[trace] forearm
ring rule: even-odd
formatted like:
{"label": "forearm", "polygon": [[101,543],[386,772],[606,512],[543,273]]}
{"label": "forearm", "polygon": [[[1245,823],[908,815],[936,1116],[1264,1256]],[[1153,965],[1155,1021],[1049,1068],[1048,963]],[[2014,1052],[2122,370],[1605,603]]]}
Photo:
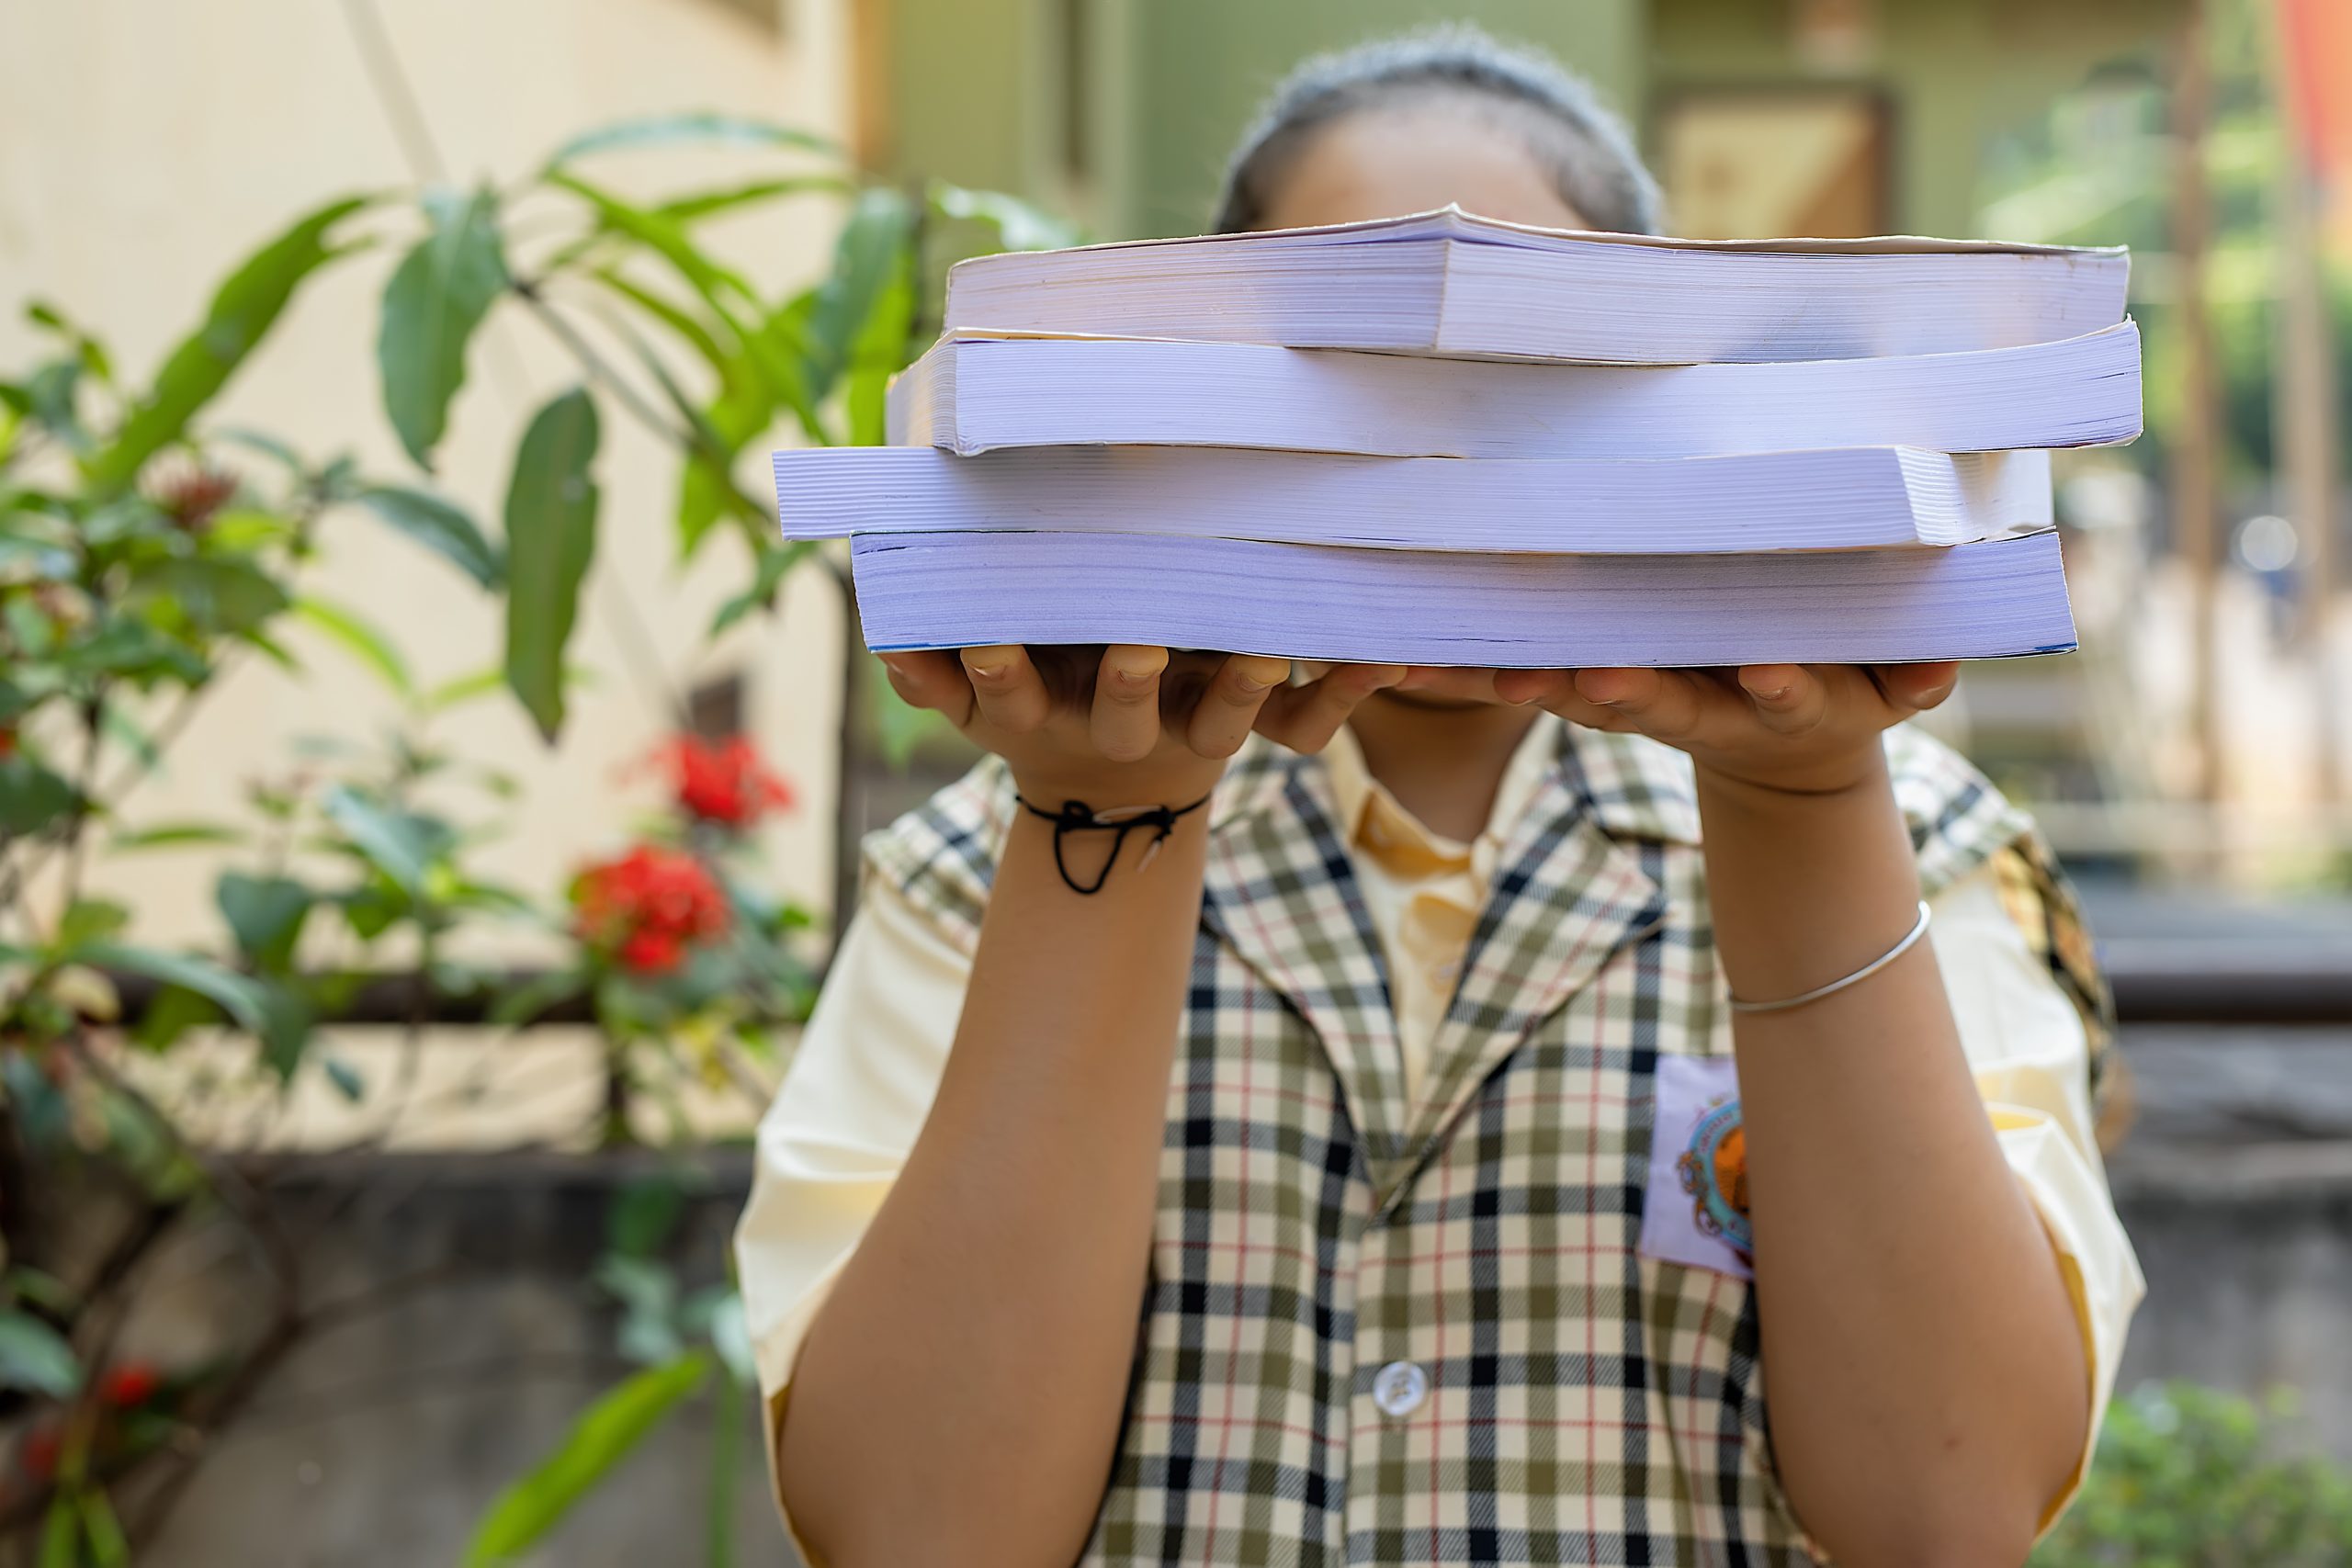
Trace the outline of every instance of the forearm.
{"label": "forearm", "polygon": [[[1737,1016],[1734,1030],[1746,1129],[1759,1305],[1775,1453],[1792,1499],[1811,1529],[1846,1562],[2013,1562],[2022,1556],[2040,1508],[2063,1487],[2081,1448],[2088,1415],[2083,1350],[2053,1254],[2033,1210],[2007,1167],[1971,1077],[1931,950],[1925,942],[1866,982],[1799,1010]],[[1717,946],[1733,995],[1761,1000],[1797,994],[1849,972],[1887,950],[1915,920],[1919,892],[1911,845],[1882,765],[1830,795],[1799,795],[1700,773],[1700,796]]]}
{"label": "forearm", "polygon": [[1167,1088],[1198,917],[1206,827],[1194,813],[1144,871],[1139,833],[1100,894],[1084,898],[1065,888],[1054,866],[1051,827],[1024,815],[1013,828],[996,877],[956,1039],[931,1114],[901,1175],[810,1331],[795,1377],[778,1455],[782,1483],[797,1528],[832,1568],[875,1563],[1069,1561],[1083,1545],[1116,1442],[1147,1270]]}

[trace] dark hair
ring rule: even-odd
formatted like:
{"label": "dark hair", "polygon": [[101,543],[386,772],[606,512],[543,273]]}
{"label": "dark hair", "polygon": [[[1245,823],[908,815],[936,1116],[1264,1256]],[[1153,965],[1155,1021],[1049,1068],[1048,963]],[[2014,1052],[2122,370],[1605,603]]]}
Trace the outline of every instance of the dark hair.
{"label": "dark hair", "polygon": [[1312,58],[1294,70],[1269,99],[1229,165],[1215,217],[1217,232],[1238,232],[1258,226],[1268,205],[1267,193],[1315,132],[1351,113],[1444,101],[1491,110],[1498,124],[1521,136],[1549,174],[1560,196],[1593,227],[1611,231],[1654,233],[1660,220],[1660,196],[1621,120],[1599,104],[1589,85],[1542,52],[1504,45],[1476,27],[1454,23]]}

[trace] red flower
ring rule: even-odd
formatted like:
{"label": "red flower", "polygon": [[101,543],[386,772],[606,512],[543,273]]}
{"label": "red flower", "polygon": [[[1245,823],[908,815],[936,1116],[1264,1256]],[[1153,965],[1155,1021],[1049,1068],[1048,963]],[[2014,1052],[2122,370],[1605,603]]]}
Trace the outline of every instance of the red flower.
{"label": "red flower", "polygon": [[789,809],[795,799],[787,784],[762,762],[747,739],[740,736],[715,742],[686,735],[670,742],[657,751],[655,760],[668,771],[679,807],[698,819],[734,829],[745,828],[771,810]]}
{"label": "red flower", "polygon": [[723,933],[729,922],[729,908],[723,891],[701,862],[684,852],[642,844],[617,859],[592,866],[581,874],[572,888],[576,933],[591,945],[612,953],[624,967],[641,974],[665,974],[676,968],[686,946]]}
{"label": "red flower", "polygon": [[10,724],[0,724],[0,761],[4,761],[14,755],[17,748],[17,734],[16,727]]}
{"label": "red flower", "polygon": [[156,1393],[161,1382],[160,1375],[152,1365],[141,1361],[125,1361],[113,1366],[99,1387],[99,1398],[104,1404],[119,1409],[133,1407],[145,1404]]}
{"label": "red flower", "polygon": [[665,931],[645,928],[637,931],[626,939],[619,947],[617,956],[624,966],[637,973],[656,975],[671,973],[676,969],[683,956],[684,945],[678,937]]}

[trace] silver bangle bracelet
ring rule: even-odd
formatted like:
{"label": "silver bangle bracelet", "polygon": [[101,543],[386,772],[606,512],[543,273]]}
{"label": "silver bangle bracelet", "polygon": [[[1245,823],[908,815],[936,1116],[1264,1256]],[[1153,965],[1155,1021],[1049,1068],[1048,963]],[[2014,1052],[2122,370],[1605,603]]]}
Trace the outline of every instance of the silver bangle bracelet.
{"label": "silver bangle bracelet", "polygon": [[1794,997],[1770,1001],[1749,1001],[1729,997],[1729,1008],[1736,1013],[1761,1013],[1785,1010],[1815,1002],[1860,983],[1894,962],[1918,942],[1929,929],[1930,908],[1925,900],[1918,903],[1917,922],[1889,951],[1857,970],[1825,985]]}

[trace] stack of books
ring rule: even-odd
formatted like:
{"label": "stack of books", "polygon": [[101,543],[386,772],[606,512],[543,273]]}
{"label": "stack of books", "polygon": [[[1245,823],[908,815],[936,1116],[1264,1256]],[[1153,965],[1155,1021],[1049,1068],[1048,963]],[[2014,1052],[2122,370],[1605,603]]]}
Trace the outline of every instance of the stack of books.
{"label": "stack of books", "polygon": [[779,451],[773,459],[784,531],[790,539],[849,536],[865,635],[874,649],[1131,642],[1321,660],[1504,667],[1903,661],[2064,652],[2075,643],[2052,518],[2049,448],[2129,442],[2142,426],[2138,332],[2125,318],[2125,253],[1915,239],[1702,243],[1532,230],[1449,211],[1334,228],[1124,243],[981,258],[952,272],[944,336],[890,390],[891,446]]}

